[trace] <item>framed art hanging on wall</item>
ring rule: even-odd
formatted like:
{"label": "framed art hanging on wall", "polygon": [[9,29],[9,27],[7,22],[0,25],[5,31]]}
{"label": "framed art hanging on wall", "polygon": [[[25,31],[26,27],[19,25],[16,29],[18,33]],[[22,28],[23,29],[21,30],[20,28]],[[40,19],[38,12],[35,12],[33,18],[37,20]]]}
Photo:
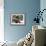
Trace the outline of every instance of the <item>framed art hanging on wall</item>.
{"label": "framed art hanging on wall", "polygon": [[24,14],[11,14],[11,24],[14,25],[24,25],[25,23],[25,18]]}

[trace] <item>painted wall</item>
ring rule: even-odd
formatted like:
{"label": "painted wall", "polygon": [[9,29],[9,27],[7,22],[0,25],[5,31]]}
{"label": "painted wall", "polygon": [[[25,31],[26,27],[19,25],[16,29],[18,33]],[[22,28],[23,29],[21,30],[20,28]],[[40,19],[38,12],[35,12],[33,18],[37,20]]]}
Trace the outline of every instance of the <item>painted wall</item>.
{"label": "painted wall", "polygon": [[[42,16],[43,18],[43,23],[41,20],[40,25],[41,25],[46,27],[46,11],[44,11]],[[46,0],[41,0],[40,3],[40,7],[41,11],[44,9],[46,9]]]}
{"label": "painted wall", "polygon": [[[38,16],[36,14],[34,14],[40,10],[40,0],[4,0],[4,34],[5,38],[4,36],[5,40],[10,41],[17,41],[21,38],[25,36],[28,32],[32,30],[32,25],[36,24],[34,23],[36,22],[33,22],[34,17]],[[14,26],[10,24],[10,18],[11,14],[14,14],[12,13],[19,14],[24,14],[26,18],[27,19],[25,19],[26,21],[25,25],[21,26]]]}
{"label": "painted wall", "polygon": [[4,41],[4,9],[3,6],[4,8],[3,0],[0,0],[0,42]]}

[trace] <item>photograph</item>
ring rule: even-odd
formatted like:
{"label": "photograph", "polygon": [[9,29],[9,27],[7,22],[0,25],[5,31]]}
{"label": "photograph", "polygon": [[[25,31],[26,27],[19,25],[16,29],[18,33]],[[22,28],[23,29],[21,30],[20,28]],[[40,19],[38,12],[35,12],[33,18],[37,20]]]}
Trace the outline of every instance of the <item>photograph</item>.
{"label": "photograph", "polygon": [[24,14],[12,14],[11,17],[11,24],[14,25],[24,25],[25,23],[25,18]]}

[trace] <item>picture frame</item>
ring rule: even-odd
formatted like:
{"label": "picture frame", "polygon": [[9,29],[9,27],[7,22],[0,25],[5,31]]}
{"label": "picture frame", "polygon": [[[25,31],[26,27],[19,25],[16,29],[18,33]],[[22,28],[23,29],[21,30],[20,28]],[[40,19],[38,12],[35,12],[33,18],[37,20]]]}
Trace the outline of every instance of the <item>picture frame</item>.
{"label": "picture frame", "polygon": [[11,14],[11,24],[14,25],[24,25],[25,23],[25,15],[23,14]]}

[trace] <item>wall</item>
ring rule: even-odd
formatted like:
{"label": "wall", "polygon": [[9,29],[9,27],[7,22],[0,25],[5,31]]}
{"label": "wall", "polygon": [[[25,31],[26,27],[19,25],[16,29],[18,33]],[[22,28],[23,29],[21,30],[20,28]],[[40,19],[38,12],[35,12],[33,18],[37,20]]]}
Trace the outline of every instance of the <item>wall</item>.
{"label": "wall", "polygon": [[[36,24],[33,22],[34,17],[38,16],[36,14],[34,14],[40,10],[40,0],[4,0],[4,36],[5,40],[10,41],[17,41],[21,38],[25,36],[28,32],[32,30],[32,25]],[[26,19],[26,21],[25,25],[21,26],[14,26],[10,24],[10,18],[11,14],[14,14],[12,13],[19,14],[17,13],[24,14],[26,18],[25,21]]]}
{"label": "wall", "polygon": [[0,42],[4,41],[4,10],[3,5],[4,7],[3,3],[3,0],[0,0]]}
{"label": "wall", "polygon": [[[46,0],[41,0],[40,3],[40,7],[41,11],[44,9],[46,9]],[[44,11],[42,16],[44,20],[43,19],[43,23],[41,20],[40,25],[42,25],[46,27],[46,19],[45,21],[46,17],[46,11]]]}

